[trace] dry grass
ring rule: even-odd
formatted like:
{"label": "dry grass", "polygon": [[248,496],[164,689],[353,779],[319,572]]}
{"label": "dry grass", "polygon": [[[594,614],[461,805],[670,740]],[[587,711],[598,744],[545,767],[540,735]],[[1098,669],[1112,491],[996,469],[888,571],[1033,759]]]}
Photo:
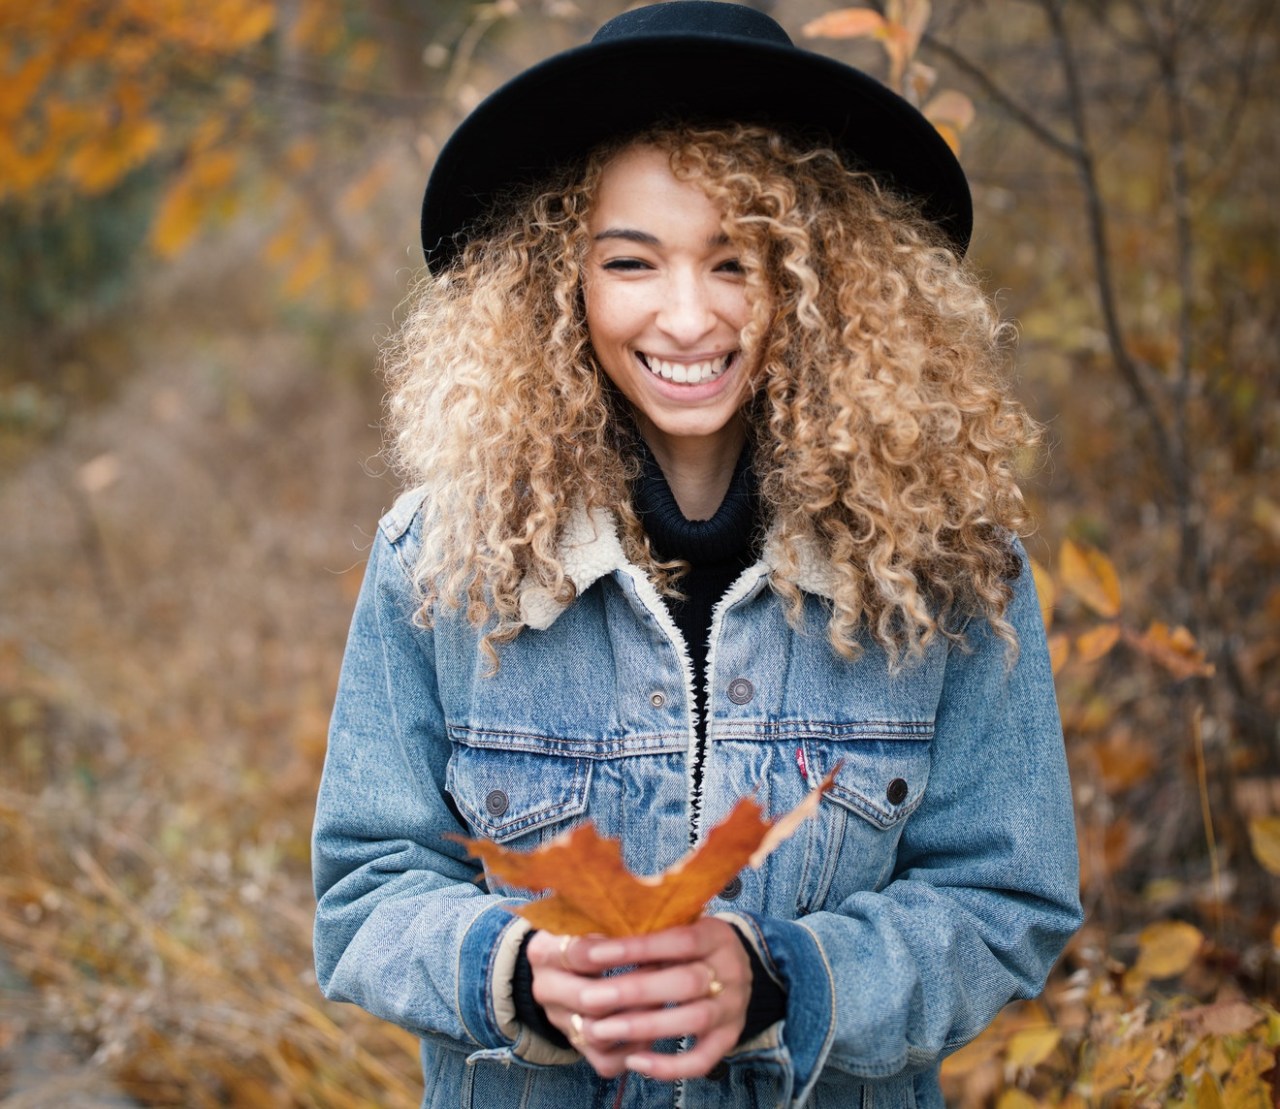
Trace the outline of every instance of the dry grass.
{"label": "dry grass", "polygon": [[[366,385],[371,350],[352,374],[309,332],[227,330],[189,321],[149,334],[140,364],[106,405],[80,414],[0,485],[0,793],[0,973],[8,987],[0,1003],[0,1095],[4,1106],[106,1104],[105,1074],[127,1096],[145,1105],[417,1105],[421,1081],[412,1037],[319,997],[311,970],[308,835],[329,702],[363,555],[357,524],[368,528],[393,491],[366,471],[376,448],[376,397]],[[226,287],[199,290],[213,301],[235,294]]]}

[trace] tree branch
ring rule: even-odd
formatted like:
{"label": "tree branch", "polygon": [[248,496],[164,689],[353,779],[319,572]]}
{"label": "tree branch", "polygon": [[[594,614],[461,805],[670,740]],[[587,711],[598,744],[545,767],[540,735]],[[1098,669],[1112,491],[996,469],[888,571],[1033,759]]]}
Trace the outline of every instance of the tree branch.
{"label": "tree branch", "polygon": [[1087,217],[1100,305],[1109,346],[1117,368],[1139,407],[1148,418],[1165,473],[1178,463],[1165,420],[1137,362],[1126,347],[1120,322],[1110,264],[1106,215],[1097,174],[1089,142],[1083,90],[1062,9],[1062,0],[1040,0],[1050,25],[1062,65],[1067,87],[1069,112],[1076,138],[1075,160],[1084,191]]}
{"label": "tree branch", "polygon": [[922,46],[926,47],[933,53],[946,59],[953,67],[962,72],[979,86],[988,97],[1041,142],[1049,148],[1073,161],[1078,161],[1082,153],[1078,146],[1059,136],[1001,87],[977,64],[950,45],[926,32],[922,39]]}

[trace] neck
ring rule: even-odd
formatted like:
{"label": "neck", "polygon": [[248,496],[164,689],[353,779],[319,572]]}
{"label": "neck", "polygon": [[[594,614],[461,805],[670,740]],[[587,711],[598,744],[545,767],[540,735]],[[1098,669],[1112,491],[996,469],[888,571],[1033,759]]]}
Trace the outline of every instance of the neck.
{"label": "neck", "polygon": [[663,472],[675,500],[685,518],[692,521],[711,519],[724,501],[737,462],[745,442],[746,434],[741,420],[734,420],[715,436],[667,436],[646,421],[642,421],[641,432]]}

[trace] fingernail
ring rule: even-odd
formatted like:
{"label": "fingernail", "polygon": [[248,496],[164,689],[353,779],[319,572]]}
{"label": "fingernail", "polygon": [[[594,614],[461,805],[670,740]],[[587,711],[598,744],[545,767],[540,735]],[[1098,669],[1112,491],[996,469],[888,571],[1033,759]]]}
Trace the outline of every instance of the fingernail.
{"label": "fingernail", "polygon": [[628,1069],[642,1075],[648,1075],[650,1068],[650,1061],[648,1057],[639,1055],[630,1055],[625,1057],[624,1064]]}
{"label": "fingernail", "polygon": [[587,952],[587,957],[594,962],[603,963],[618,962],[624,957],[626,949],[622,944],[615,942],[606,942],[593,945]]}
{"label": "fingernail", "polygon": [[582,1004],[587,1007],[612,1004],[618,1000],[618,991],[615,987],[607,985],[593,985],[583,988],[581,996]]}
{"label": "fingernail", "polygon": [[623,1041],[629,1038],[630,1030],[629,1022],[623,1019],[615,1018],[607,1018],[592,1022],[592,1035],[599,1040]]}

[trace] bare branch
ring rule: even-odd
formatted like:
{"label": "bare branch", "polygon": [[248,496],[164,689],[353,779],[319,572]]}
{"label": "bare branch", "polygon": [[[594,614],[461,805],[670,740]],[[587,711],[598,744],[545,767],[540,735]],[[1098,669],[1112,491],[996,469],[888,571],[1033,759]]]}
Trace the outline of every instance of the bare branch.
{"label": "bare branch", "polygon": [[947,43],[926,32],[922,39],[922,46],[928,48],[932,53],[944,58],[955,68],[963,73],[981,87],[986,95],[1041,142],[1056,152],[1074,161],[1078,161],[1081,152],[1078,146],[1059,136],[1044,123],[1026,109],[1016,98],[999,86],[995,82],[984,69]]}
{"label": "bare branch", "polygon": [[1120,322],[1111,270],[1106,217],[1098,177],[1089,142],[1083,90],[1062,9],[1062,0],[1040,0],[1049,21],[1066,79],[1069,109],[1077,147],[1075,160],[1083,187],[1100,305],[1109,346],[1117,368],[1140,408],[1147,416],[1166,475],[1176,464],[1177,459],[1165,420],[1137,362],[1127,348]]}

